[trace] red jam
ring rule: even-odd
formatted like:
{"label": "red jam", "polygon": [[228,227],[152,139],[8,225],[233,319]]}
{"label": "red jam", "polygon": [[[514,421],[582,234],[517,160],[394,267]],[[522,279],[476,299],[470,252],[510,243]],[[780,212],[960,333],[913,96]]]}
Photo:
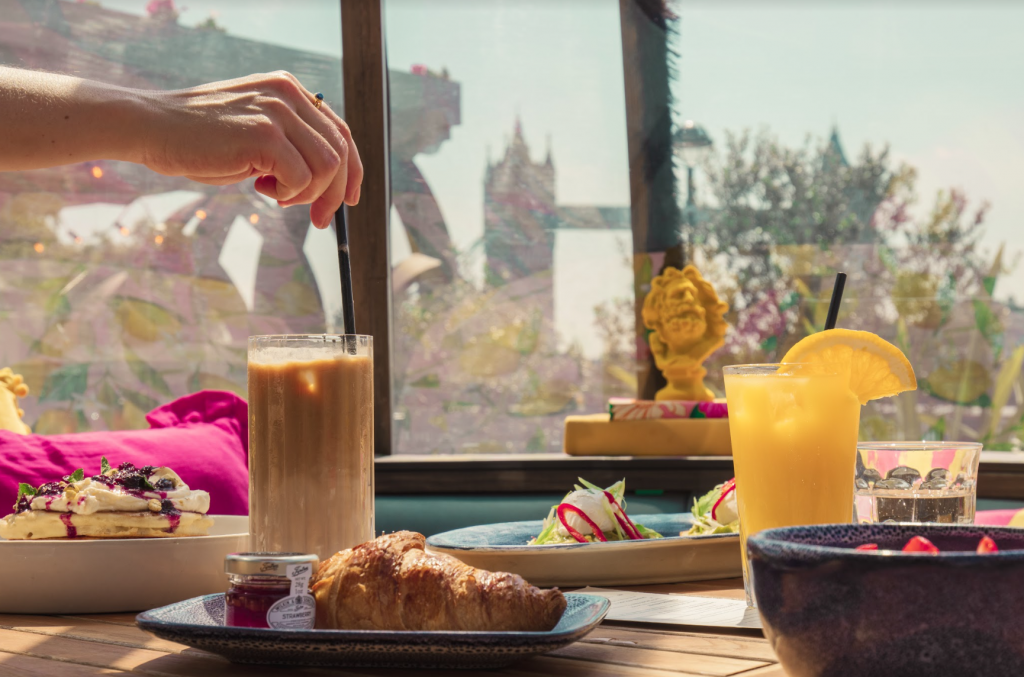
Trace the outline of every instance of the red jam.
{"label": "red jam", "polygon": [[225,625],[237,627],[306,630],[315,626],[315,601],[309,592],[309,582],[318,565],[318,558],[313,554],[252,552],[228,554],[225,559],[225,572],[228,576],[231,587],[225,595]]}
{"label": "red jam", "polygon": [[231,587],[225,596],[226,608],[225,624],[229,626],[255,628],[268,628],[267,611],[277,602],[290,595],[290,581],[286,578],[240,575],[231,575]]}

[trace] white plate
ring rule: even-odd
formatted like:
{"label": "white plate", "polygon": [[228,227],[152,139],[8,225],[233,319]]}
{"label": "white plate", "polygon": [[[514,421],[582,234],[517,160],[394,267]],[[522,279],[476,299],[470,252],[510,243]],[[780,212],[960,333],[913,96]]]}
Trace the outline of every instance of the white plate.
{"label": "white plate", "polygon": [[0,574],[3,578],[0,613],[56,614],[121,612],[151,609],[198,596],[227,591],[228,584],[224,569],[225,554],[248,550],[248,516],[214,516],[214,524],[208,536],[167,538],[12,541],[0,539]]}
{"label": "white plate", "polygon": [[739,537],[735,533],[695,537],[682,537],[677,534],[690,528],[693,519],[689,513],[634,516],[634,520],[662,534],[664,539],[559,545],[530,546],[526,543],[540,532],[542,521],[515,522],[464,528],[435,535],[427,539],[427,550],[451,555],[474,567],[519,574],[533,585],[571,587],[584,586],[637,585],[729,578],[741,575]]}

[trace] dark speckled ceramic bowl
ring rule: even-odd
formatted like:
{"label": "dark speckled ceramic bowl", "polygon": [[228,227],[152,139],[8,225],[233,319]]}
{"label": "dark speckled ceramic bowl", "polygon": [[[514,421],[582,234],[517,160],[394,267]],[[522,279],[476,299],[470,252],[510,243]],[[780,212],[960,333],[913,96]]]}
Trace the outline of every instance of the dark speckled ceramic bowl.
{"label": "dark speckled ceramic bowl", "polygon": [[[748,551],[754,576],[755,591],[764,629],[789,677],[822,676],[863,677],[1024,676],[1024,530],[982,526],[887,524],[860,525],[846,524],[786,528],[762,531],[748,539]],[[944,552],[938,556],[899,552],[914,534],[928,538]],[[1001,552],[979,556],[974,549],[983,535],[993,537]],[[883,552],[865,552],[852,549],[863,543],[877,543]]]}

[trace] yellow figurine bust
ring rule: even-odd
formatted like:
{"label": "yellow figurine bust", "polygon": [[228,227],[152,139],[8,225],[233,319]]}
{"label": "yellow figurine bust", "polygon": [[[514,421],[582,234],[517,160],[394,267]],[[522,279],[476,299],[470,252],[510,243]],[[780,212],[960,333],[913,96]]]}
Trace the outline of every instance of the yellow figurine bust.
{"label": "yellow figurine bust", "polygon": [[724,343],[724,337],[728,326],[723,317],[729,306],[720,300],[712,285],[704,279],[696,266],[688,265],[681,271],[670,266],[652,280],[651,289],[644,301],[642,315],[645,327],[651,330],[648,340],[656,365],[668,381],[668,385],[656,393],[655,400],[709,401],[713,399],[713,393],[703,385],[703,379],[707,372],[702,363]]}
{"label": "yellow figurine bust", "polygon": [[18,405],[18,399],[27,396],[29,392],[28,386],[23,381],[22,376],[15,374],[9,367],[5,367],[0,370],[0,430],[7,430],[20,434],[31,434],[31,429],[21,420],[25,413]]}

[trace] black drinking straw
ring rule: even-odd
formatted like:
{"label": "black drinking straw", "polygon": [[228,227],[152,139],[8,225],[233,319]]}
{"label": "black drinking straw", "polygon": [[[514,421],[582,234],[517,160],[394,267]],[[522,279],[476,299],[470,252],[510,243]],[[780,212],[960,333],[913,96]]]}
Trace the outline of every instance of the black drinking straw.
{"label": "black drinking straw", "polygon": [[838,272],[836,277],[824,329],[829,330],[835,328],[846,279],[846,274],[842,272]]}
{"label": "black drinking straw", "polygon": [[344,204],[335,213],[335,224],[337,236],[340,277],[342,295],[344,330],[346,334],[356,334],[354,311],[354,306],[351,267],[349,248],[347,223]]}

